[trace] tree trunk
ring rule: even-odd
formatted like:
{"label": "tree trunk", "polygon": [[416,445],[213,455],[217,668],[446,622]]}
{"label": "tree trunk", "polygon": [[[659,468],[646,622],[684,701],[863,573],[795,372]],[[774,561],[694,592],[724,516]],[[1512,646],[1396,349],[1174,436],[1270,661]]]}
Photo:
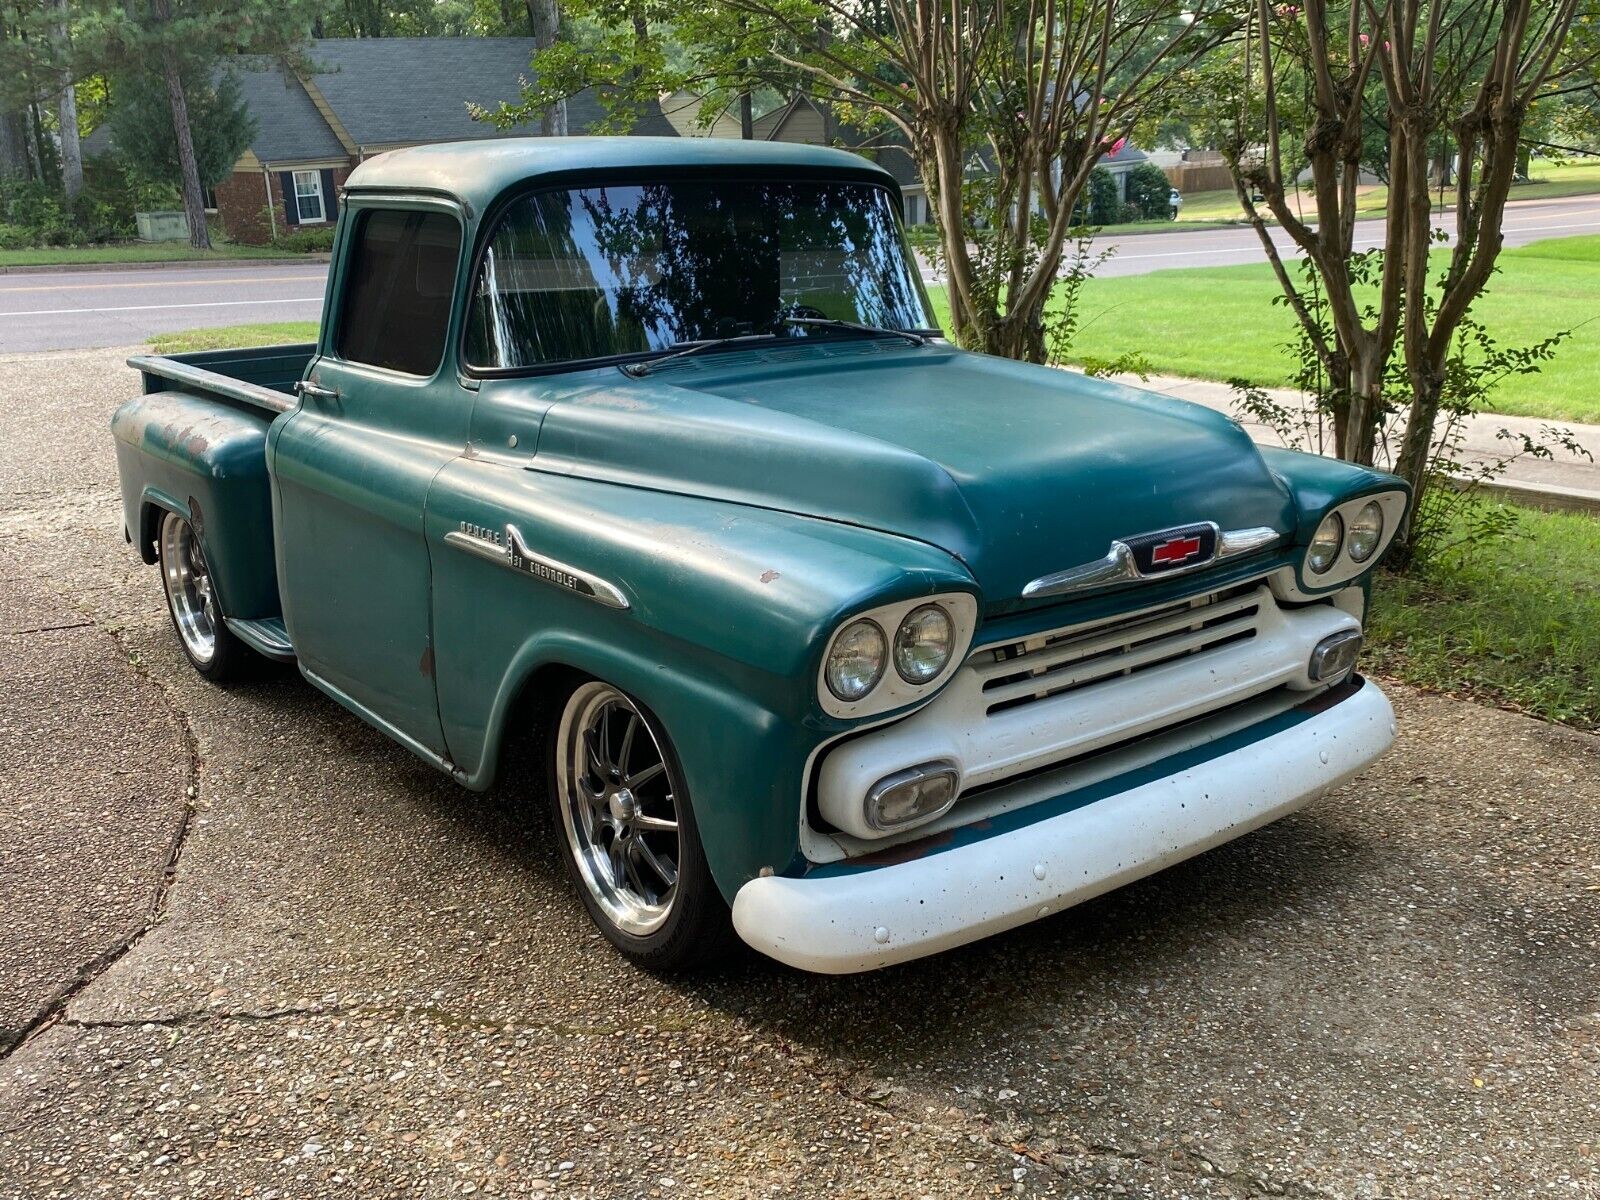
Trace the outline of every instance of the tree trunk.
{"label": "tree trunk", "polygon": [[[168,96],[181,171],[183,204],[189,226],[191,247],[208,251],[211,247],[205,216],[203,189],[199,176],[185,94],[176,55],[170,46],[164,46],[161,53],[162,65]],[[164,26],[170,21],[170,0],[153,0],[152,9],[157,22]]]}
{"label": "tree trunk", "polygon": [[29,159],[23,113],[19,110],[0,113],[0,179],[25,178],[29,175]]}
{"label": "tree trunk", "polygon": [[[532,37],[537,51],[547,49],[556,44],[559,37],[560,14],[558,0],[525,0]],[[566,100],[558,101],[543,113],[541,119],[541,133],[545,136],[566,136],[568,129]]]}
{"label": "tree trunk", "polygon": [[1412,372],[1412,404],[1396,470],[1412,487],[1412,499],[1404,525],[1396,536],[1392,557],[1397,566],[1403,567],[1411,562],[1416,549],[1413,534],[1416,524],[1416,516],[1422,505],[1431,480],[1430,470],[1435,428],[1442,398],[1442,379],[1435,375]]}
{"label": "tree trunk", "polygon": [[[746,79],[745,85],[739,96],[740,129],[741,140],[749,141],[754,139],[753,124],[753,105],[752,96]],[[738,23],[741,41],[747,32],[748,23],[745,16],[740,16]],[[748,73],[751,67],[750,59],[746,58],[741,61],[742,68]]]}
{"label": "tree trunk", "polygon": [[[64,192],[69,205],[76,199],[83,187],[83,164],[79,131],[75,88],[70,68],[64,68],[61,77],[62,87],[57,106],[61,152],[61,170]],[[66,0],[57,0],[56,10],[58,17],[55,32],[58,49],[64,56],[68,51],[70,38]]]}

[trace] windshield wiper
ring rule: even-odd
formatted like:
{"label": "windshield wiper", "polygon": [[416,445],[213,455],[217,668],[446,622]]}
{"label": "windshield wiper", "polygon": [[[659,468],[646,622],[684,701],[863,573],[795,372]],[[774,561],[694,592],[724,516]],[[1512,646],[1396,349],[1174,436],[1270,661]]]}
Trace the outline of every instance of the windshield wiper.
{"label": "windshield wiper", "polygon": [[839,319],[814,317],[780,316],[780,320],[787,324],[800,326],[853,332],[865,335],[900,337],[916,345],[927,345],[931,339],[926,335],[915,331],[880,327]]}
{"label": "windshield wiper", "polygon": [[620,368],[624,373],[636,378],[643,377],[660,365],[716,348],[744,344],[780,340],[781,335],[767,332],[707,339],[681,344],[672,348],[670,353],[642,362],[625,365]]}

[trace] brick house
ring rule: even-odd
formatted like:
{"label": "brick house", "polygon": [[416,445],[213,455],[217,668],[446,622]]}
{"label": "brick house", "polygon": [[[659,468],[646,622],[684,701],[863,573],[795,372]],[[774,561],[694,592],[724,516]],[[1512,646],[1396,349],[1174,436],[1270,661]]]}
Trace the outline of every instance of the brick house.
{"label": "brick house", "polygon": [[[256,122],[256,133],[229,175],[213,189],[219,218],[230,240],[261,244],[288,233],[324,227],[337,217],[337,191],[351,170],[364,159],[386,150],[432,142],[537,135],[537,126],[523,126],[506,135],[468,115],[468,102],[489,107],[518,98],[534,47],[530,38],[366,38],[312,40],[304,49],[309,68],[303,75],[273,63],[256,63],[238,75],[242,96]],[[582,93],[568,101],[568,131],[581,134],[602,118],[602,108],[592,93]],[[654,106],[633,127],[637,135],[677,136],[673,127]]]}

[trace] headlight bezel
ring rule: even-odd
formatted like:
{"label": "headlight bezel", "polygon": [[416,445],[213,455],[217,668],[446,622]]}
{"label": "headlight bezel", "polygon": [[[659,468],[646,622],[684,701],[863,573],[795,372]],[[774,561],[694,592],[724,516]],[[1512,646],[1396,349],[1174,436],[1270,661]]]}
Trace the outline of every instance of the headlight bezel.
{"label": "headlight bezel", "polygon": [[[979,605],[975,596],[961,591],[914,597],[857,612],[838,620],[825,643],[817,669],[816,692],[819,705],[829,716],[845,718],[868,716],[902,707],[927,697],[946,683],[966,658],[977,623]],[[874,686],[861,699],[849,700],[838,697],[828,682],[828,666],[839,638],[861,620],[872,620],[884,633],[886,646],[885,667]],[[951,652],[939,672],[922,684],[903,679],[895,662],[894,646],[902,623],[914,612],[931,604],[941,608],[952,624]]]}
{"label": "headlight bezel", "polygon": [[[1331,566],[1322,573],[1315,572],[1309,562],[1309,543],[1302,543],[1299,559],[1284,582],[1285,594],[1292,599],[1319,597],[1341,588],[1362,577],[1377,565],[1393,540],[1409,504],[1409,494],[1401,488],[1392,487],[1386,490],[1366,491],[1331,505],[1318,516],[1317,529],[1333,514],[1339,516],[1343,527],[1339,552]],[[1382,513],[1383,527],[1376,544],[1366,559],[1354,560],[1347,552],[1350,530],[1357,515],[1369,504],[1376,504]]]}

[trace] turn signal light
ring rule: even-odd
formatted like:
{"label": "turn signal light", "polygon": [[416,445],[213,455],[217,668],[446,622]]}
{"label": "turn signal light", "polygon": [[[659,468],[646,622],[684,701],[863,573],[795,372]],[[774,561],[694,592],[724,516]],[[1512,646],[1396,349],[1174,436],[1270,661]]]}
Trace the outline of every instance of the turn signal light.
{"label": "turn signal light", "polygon": [[1359,630],[1347,629],[1323,639],[1314,649],[1309,659],[1308,676],[1313,682],[1324,683],[1338,682],[1353,671],[1363,643],[1363,636]]}
{"label": "turn signal light", "polygon": [[959,785],[959,773],[949,763],[928,763],[887,776],[874,785],[865,799],[864,818],[870,828],[887,832],[901,829],[930,820],[942,814],[954,803]]}

